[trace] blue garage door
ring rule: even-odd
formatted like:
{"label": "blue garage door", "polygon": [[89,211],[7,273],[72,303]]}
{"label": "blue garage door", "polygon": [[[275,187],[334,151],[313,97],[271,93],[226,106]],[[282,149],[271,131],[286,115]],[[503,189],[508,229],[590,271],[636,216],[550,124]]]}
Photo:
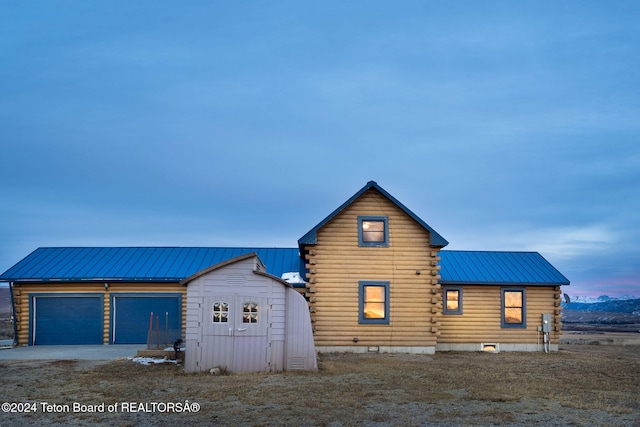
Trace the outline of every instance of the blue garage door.
{"label": "blue garage door", "polygon": [[32,300],[33,326],[30,342],[34,345],[68,345],[103,344],[103,327],[104,323],[103,312],[103,297],[99,295],[77,295],[61,296],[53,296],[43,295],[33,296]]}
{"label": "blue garage door", "polygon": [[113,294],[111,303],[113,324],[112,337],[112,344],[140,344],[147,343],[149,335],[151,313],[153,313],[153,329],[152,336],[153,340],[171,343],[181,337],[182,315],[182,303],[181,294]]}

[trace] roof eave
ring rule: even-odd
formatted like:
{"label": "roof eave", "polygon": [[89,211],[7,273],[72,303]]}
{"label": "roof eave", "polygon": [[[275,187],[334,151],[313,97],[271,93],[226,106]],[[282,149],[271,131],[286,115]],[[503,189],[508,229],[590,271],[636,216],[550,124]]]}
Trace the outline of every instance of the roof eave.
{"label": "roof eave", "polygon": [[459,286],[465,285],[496,286],[507,286],[520,287],[527,286],[538,287],[561,286],[568,286],[571,282],[485,282],[463,281],[445,281],[441,280],[440,284],[444,286],[450,285],[450,286],[454,285]]}

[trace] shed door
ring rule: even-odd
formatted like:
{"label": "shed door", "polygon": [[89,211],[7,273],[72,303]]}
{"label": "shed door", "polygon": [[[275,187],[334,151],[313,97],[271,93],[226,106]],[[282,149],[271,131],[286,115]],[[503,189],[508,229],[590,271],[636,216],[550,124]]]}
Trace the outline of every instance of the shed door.
{"label": "shed door", "polygon": [[[140,344],[149,343],[154,347],[158,346],[163,347],[172,346],[173,342],[182,336],[182,322],[181,295],[173,294],[112,294],[112,344]],[[153,312],[153,319],[150,318]]]}
{"label": "shed door", "polygon": [[201,365],[205,370],[215,367],[224,367],[233,372],[268,371],[267,351],[268,343],[268,314],[267,297],[235,296],[218,296],[205,298],[203,313],[201,345],[202,350]]}
{"label": "shed door", "polygon": [[31,344],[36,345],[78,345],[103,344],[103,300],[101,296],[93,296],[89,295],[51,296],[42,295],[33,297],[31,301],[33,315]]}

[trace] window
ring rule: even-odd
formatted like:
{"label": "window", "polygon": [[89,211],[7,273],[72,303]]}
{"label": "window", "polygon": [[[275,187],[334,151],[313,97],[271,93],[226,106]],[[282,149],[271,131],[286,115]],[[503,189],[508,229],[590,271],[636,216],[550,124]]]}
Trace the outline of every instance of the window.
{"label": "window", "polygon": [[372,216],[360,216],[358,219],[359,246],[376,246],[381,247],[389,246],[388,233],[388,217]]}
{"label": "window", "polygon": [[444,314],[462,314],[462,288],[456,287],[443,287],[444,307]]}
{"label": "window", "polygon": [[242,319],[243,323],[258,323],[258,304],[251,302],[247,302],[243,304],[243,315]]}
{"label": "window", "polygon": [[213,312],[212,323],[228,323],[229,315],[229,303],[220,301],[218,302],[214,302],[213,307]]}
{"label": "window", "polygon": [[359,283],[359,323],[364,324],[389,324],[389,282],[377,282],[363,281]]}
{"label": "window", "polygon": [[514,328],[526,328],[526,297],[524,289],[516,289],[504,288],[502,291],[502,327],[507,328],[511,327]]}

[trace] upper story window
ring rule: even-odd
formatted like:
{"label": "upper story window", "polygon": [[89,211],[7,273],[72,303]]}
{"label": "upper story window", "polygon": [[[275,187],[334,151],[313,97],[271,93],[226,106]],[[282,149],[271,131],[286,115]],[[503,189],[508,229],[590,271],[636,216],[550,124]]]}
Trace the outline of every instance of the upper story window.
{"label": "upper story window", "polygon": [[389,246],[388,229],[388,217],[380,216],[358,216],[358,228],[359,246],[380,246],[384,247]]}
{"label": "upper story window", "polygon": [[502,288],[502,327],[507,328],[526,328],[526,298],[525,289]]}
{"label": "upper story window", "polygon": [[443,287],[444,307],[444,314],[462,314],[462,288],[458,287]]}

